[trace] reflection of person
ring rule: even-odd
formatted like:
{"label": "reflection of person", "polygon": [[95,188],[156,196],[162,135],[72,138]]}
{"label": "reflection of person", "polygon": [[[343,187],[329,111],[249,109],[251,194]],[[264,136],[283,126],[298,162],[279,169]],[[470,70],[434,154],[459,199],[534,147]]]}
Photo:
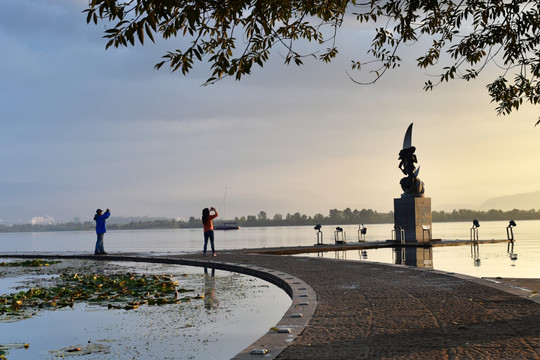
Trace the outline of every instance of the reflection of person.
{"label": "reflection of person", "polygon": [[211,268],[211,275],[208,274],[208,268],[206,267],[204,268],[205,278],[205,287],[204,306],[206,309],[210,309],[219,307],[219,302],[215,294],[215,268]]}
{"label": "reflection of person", "polygon": [[[211,209],[205,208],[202,212],[202,220],[204,228],[204,242],[203,255],[206,256],[208,240],[210,240],[211,247],[213,256],[217,256],[216,255],[214,244],[214,228],[213,221],[218,215],[217,210],[213,207],[209,208]],[[213,214],[210,213],[213,212]]]}
{"label": "reflection of person", "polygon": [[97,239],[95,249],[95,255],[101,255],[108,254],[104,250],[103,238],[106,231],[106,220],[110,215],[110,211],[108,208],[104,214],[102,209],[97,209],[94,218],[96,222],[96,229]]}

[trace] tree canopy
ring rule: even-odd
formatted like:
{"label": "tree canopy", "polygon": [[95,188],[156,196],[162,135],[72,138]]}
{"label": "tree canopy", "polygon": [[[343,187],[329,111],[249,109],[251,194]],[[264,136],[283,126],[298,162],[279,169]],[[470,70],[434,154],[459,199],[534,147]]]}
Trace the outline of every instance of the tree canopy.
{"label": "tree canopy", "polygon": [[[366,70],[370,77],[365,81],[352,80],[359,83],[374,83],[388,70],[401,64],[400,49],[403,45],[418,44],[425,47],[423,56],[415,59],[418,67],[435,69],[435,80],[426,80],[424,88],[429,91],[436,85],[455,79],[473,80],[490,64],[498,68],[500,74],[486,87],[500,114],[508,114],[522,105],[524,101],[536,105],[540,98],[540,18],[538,1],[508,0],[442,0],[233,0],[89,0],[87,22],[104,23],[106,27],[104,37],[108,40],[105,48],[144,44],[145,39],[182,37],[187,40],[185,47],[167,52],[155,67],[159,69],[166,64],[174,71],[187,75],[196,62],[207,61],[212,69],[207,84],[228,76],[238,79],[251,73],[253,65],[263,66],[270,57],[271,51],[283,51],[284,63],[302,65],[305,57],[311,57],[329,63],[338,53],[336,40],[345,20],[353,20],[374,27],[374,38],[367,52],[371,59],[351,60],[351,70]],[[304,51],[306,42],[314,46]]]}

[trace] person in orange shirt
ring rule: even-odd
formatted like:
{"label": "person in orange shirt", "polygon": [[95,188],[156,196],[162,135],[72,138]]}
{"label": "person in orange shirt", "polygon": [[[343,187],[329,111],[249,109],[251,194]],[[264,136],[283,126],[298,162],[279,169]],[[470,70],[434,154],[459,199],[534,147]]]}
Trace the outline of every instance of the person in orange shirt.
{"label": "person in orange shirt", "polygon": [[[208,240],[210,240],[211,247],[213,256],[217,256],[216,255],[214,244],[214,229],[213,220],[218,216],[218,212],[214,207],[210,207],[210,209],[206,208],[202,210],[202,220],[204,228],[204,241],[203,256],[206,256]],[[213,214],[210,213],[213,212]]]}

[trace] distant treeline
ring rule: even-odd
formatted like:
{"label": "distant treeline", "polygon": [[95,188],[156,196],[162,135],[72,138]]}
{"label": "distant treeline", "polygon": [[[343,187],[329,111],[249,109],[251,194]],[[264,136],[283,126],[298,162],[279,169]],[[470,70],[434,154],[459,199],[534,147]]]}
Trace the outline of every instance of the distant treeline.
{"label": "distant treeline", "polygon": [[[382,213],[369,209],[355,210],[347,208],[343,210],[332,209],[327,216],[320,214],[309,216],[297,212],[293,214],[288,213],[287,215],[276,214],[270,218],[265,211],[261,211],[256,215],[249,215],[227,220],[217,219],[213,222],[217,225],[227,222],[233,222],[242,227],[317,225],[315,224],[328,225],[372,224],[389,223],[394,223],[394,212]],[[432,211],[432,222],[453,222],[478,220],[483,221],[528,220],[540,220],[540,210],[517,210],[507,211],[497,210],[481,211],[461,209],[449,212],[441,211]],[[173,219],[144,217],[145,218],[117,218],[111,217],[106,224],[109,230],[163,229],[190,228],[198,228],[202,227],[201,219],[192,216],[186,221]],[[0,225],[0,232],[29,232],[52,231],[77,231],[92,230],[96,227],[93,221],[73,222],[54,224],[35,225],[29,224],[19,224],[8,226]]]}

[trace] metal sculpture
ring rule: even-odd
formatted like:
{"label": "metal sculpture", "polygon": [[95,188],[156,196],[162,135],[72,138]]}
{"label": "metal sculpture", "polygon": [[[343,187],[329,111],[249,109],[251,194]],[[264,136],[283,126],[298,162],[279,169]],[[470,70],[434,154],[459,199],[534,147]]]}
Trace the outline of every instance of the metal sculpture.
{"label": "metal sculpture", "polygon": [[412,144],[412,131],[413,123],[411,123],[408,128],[404,137],[403,148],[399,153],[399,158],[400,162],[398,168],[407,176],[401,179],[400,184],[404,193],[410,196],[420,197],[424,197],[424,183],[417,177],[421,167],[416,168],[417,158],[415,154],[414,155],[416,148]]}

